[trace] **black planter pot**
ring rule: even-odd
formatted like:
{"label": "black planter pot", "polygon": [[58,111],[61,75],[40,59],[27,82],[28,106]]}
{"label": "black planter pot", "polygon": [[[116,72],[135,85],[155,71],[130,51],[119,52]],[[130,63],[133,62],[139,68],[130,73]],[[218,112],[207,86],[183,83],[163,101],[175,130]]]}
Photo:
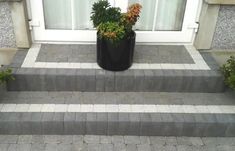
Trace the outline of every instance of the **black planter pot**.
{"label": "black planter pot", "polygon": [[124,39],[117,43],[113,43],[105,39],[101,38],[97,38],[97,62],[100,67],[106,70],[113,71],[122,71],[126,70],[132,66],[133,60],[134,51],[135,43],[135,39],[136,35],[134,31],[127,37],[129,38]]}

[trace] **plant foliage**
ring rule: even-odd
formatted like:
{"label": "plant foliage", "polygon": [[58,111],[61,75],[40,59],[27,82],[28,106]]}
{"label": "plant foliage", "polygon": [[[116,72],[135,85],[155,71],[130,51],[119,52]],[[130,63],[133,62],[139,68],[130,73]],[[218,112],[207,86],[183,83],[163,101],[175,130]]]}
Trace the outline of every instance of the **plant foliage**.
{"label": "plant foliage", "polygon": [[91,16],[91,20],[93,21],[93,25],[98,29],[98,35],[100,38],[104,38],[109,40],[112,42],[117,42],[121,40],[125,37],[129,37],[127,36],[132,32],[132,28],[135,24],[140,16],[141,9],[142,7],[141,5],[137,3],[132,5],[128,7],[127,12],[128,13],[121,13],[121,9],[117,7],[111,7],[111,6],[107,0],[101,0],[93,4]]}
{"label": "plant foliage", "polygon": [[104,23],[101,23],[98,27],[99,35],[101,39],[103,37],[111,41],[112,42],[118,41],[124,38],[125,36],[125,30],[123,25],[120,25],[116,22],[108,22]]}
{"label": "plant foliage", "polygon": [[118,22],[120,20],[121,16],[121,12],[120,8],[111,7],[111,6],[107,0],[101,0],[98,2],[94,3],[92,8],[91,19],[93,22],[94,27],[97,28],[101,23],[112,22]]}
{"label": "plant foliage", "polygon": [[225,64],[221,67],[221,71],[223,72],[225,79],[225,84],[229,86],[231,88],[235,90],[235,57],[233,56],[232,56],[227,60],[226,64]]}
{"label": "plant foliage", "polygon": [[14,77],[12,75],[12,70],[11,69],[8,69],[0,71],[0,84],[6,83],[7,82],[11,80],[14,80]]}

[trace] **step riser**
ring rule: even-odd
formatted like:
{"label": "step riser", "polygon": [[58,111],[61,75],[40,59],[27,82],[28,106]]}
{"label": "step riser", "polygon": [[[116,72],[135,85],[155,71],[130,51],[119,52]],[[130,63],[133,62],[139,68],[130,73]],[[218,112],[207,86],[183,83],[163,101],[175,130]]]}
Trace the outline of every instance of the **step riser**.
{"label": "step riser", "polygon": [[[167,71],[163,72],[158,70],[147,73],[136,71],[127,71],[126,73],[122,74],[110,72],[103,73],[103,71],[99,71],[85,70],[78,74],[75,70],[64,70],[64,73],[69,72],[67,75],[62,74],[58,74],[56,71],[51,69],[45,72],[55,72],[55,73],[49,74],[14,74],[15,80],[8,83],[8,90],[11,91],[71,91],[94,92],[207,92],[211,93],[218,92],[223,92],[225,87],[223,81],[222,75],[212,75],[216,72],[211,72],[207,75],[202,75],[205,73],[202,71],[193,71],[188,75],[181,71]],[[38,71],[32,70],[36,72]]]}
{"label": "step riser", "polygon": [[0,96],[1,98],[2,94],[6,92],[6,85],[4,84],[0,84]]}
{"label": "step riser", "polygon": [[[148,136],[180,136],[203,137],[226,137],[235,136],[235,123],[227,123],[205,122],[195,122],[197,123],[189,122],[166,122],[168,121],[159,122],[155,121],[155,122],[148,120],[146,115],[140,116],[147,119],[142,119],[139,121],[134,119],[130,120],[124,120],[128,114],[119,115],[119,119],[112,119],[119,114],[112,114],[112,116],[108,116],[107,114],[90,114],[91,113],[84,114],[80,114],[81,118],[78,120],[74,120],[70,117],[64,119],[62,118],[64,114],[59,114],[51,121],[48,119],[52,116],[48,113],[47,120],[46,119],[42,121],[34,119],[34,121],[26,120],[28,115],[24,116],[25,119],[22,121],[16,119],[7,121],[1,121],[0,126],[0,134],[15,135],[125,135]],[[86,115],[87,120],[81,120]],[[97,119],[93,117],[97,115]],[[108,117],[110,118],[108,121]]]}

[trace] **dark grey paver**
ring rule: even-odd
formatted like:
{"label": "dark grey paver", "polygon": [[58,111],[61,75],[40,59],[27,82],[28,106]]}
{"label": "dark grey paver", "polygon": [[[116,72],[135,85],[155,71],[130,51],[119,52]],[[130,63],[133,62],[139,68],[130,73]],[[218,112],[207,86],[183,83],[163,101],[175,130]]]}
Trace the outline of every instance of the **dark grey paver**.
{"label": "dark grey paver", "polygon": [[[64,45],[46,44],[42,44],[37,60],[39,62],[77,62],[92,63],[96,61],[96,45]],[[134,62],[139,63],[177,63],[175,64],[182,63],[194,63],[193,60],[187,51],[184,46],[166,46],[146,45],[136,45],[135,48]]]}

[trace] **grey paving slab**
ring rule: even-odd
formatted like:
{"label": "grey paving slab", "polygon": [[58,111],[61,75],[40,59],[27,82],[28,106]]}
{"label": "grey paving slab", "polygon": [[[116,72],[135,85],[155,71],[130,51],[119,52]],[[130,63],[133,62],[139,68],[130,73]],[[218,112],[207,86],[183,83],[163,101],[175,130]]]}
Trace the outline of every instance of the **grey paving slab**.
{"label": "grey paving slab", "polygon": [[45,135],[44,138],[44,142],[47,144],[57,144],[61,143],[60,138],[60,136],[56,135]]}
{"label": "grey paving slab", "polygon": [[[92,63],[96,61],[96,45],[62,45],[46,44],[42,44],[41,48],[36,61],[41,62],[75,62]],[[188,52],[184,46],[166,46],[146,45],[136,45],[135,47],[134,62],[139,63],[177,63],[175,64],[182,63],[194,63],[193,60]]]}
{"label": "grey paving slab", "polygon": [[39,135],[41,135],[43,132],[43,123],[41,122],[43,117],[43,113],[32,113],[31,116],[31,118],[29,122],[32,122],[28,124],[30,125],[31,124],[32,133]]}
{"label": "grey paving slab", "polygon": [[20,144],[28,144],[32,143],[32,135],[21,135],[20,137],[19,135],[18,142]]}
{"label": "grey paving slab", "polygon": [[115,144],[124,144],[124,136],[119,136],[121,135],[117,136],[119,135],[114,136],[116,135],[112,136],[112,143]]}
{"label": "grey paving slab", "polygon": [[97,134],[100,135],[107,135],[108,133],[108,113],[99,113],[101,114],[97,114],[97,125],[96,130],[97,128]]}
{"label": "grey paving slab", "polygon": [[76,113],[75,127],[76,127],[75,133],[80,134],[84,134],[82,135],[86,134],[86,114],[84,113]]}
{"label": "grey paving slab", "polygon": [[16,148],[17,148],[17,151],[31,151],[31,144],[18,144]]}
{"label": "grey paving slab", "polygon": [[140,151],[151,151],[151,146],[149,145],[137,145],[137,150]]}
{"label": "grey paving slab", "polygon": [[95,113],[86,113],[86,134],[90,135],[95,134],[97,134],[97,123],[98,125],[97,120],[97,114]]}
{"label": "grey paving slab", "polygon": [[31,149],[31,151],[45,151],[45,146],[47,145],[43,144],[32,144]]}
{"label": "grey paving slab", "polygon": [[127,134],[129,129],[130,129],[130,123],[129,114],[121,113],[119,113],[118,116],[118,133],[116,132],[118,135],[123,135]]}
{"label": "grey paving slab", "polygon": [[142,136],[149,136],[153,135],[153,129],[155,129],[152,123],[151,116],[152,115],[148,114],[141,113],[140,116],[140,130],[139,134]]}
{"label": "grey paving slab", "polygon": [[[141,137],[137,136],[127,136],[129,135],[121,136],[112,136],[112,143],[106,141],[111,138],[110,136],[84,135],[86,136],[80,135],[44,135],[44,140],[46,140],[41,143],[35,142],[28,144],[22,144],[19,142],[0,142],[0,151],[14,151],[18,150],[27,151],[27,150],[34,151],[50,151],[54,150],[69,151],[73,151],[77,150],[82,151],[89,150],[110,151],[114,150],[115,151],[127,151],[131,150],[136,151],[134,150],[140,151],[144,150],[145,151],[151,150],[152,151],[158,150],[163,151],[224,151],[230,151],[234,150],[234,137],[202,137],[204,138],[196,137],[158,137],[150,136],[152,137],[144,136],[150,140],[151,144],[136,144],[140,142]],[[79,141],[79,143],[74,142],[73,138],[77,138]],[[101,143],[101,139],[99,138],[105,139],[105,143]],[[0,138],[2,140],[1,136],[5,139],[7,135],[1,135]],[[17,134],[17,138],[24,137]],[[124,140],[128,140],[128,144],[126,144]],[[177,139],[177,143],[175,142]]]}
{"label": "grey paving slab", "polygon": [[100,136],[94,135],[87,135],[84,137],[84,141],[88,144],[99,144],[100,142]]}
{"label": "grey paving slab", "polygon": [[124,136],[124,140],[125,144],[133,144],[138,145],[142,142],[140,142],[140,137],[134,136]]}
{"label": "grey paving slab", "polygon": [[59,138],[60,142],[63,144],[72,144],[73,142],[73,135],[61,135]]}
{"label": "grey paving slab", "polygon": [[104,135],[100,136],[100,143],[103,144],[111,144],[112,142],[112,136],[102,136]]}
{"label": "grey paving slab", "polygon": [[[184,70],[130,70],[122,72],[110,72],[101,70],[81,69],[77,70],[71,69],[72,70],[64,69],[44,69],[44,71],[37,70],[29,68],[25,69],[18,69],[14,76],[16,79],[15,81],[8,84],[8,90],[15,91],[68,91],[105,92],[205,92],[210,92],[208,93],[217,92],[224,92],[225,87],[223,82],[223,78],[221,74],[216,71]],[[102,71],[102,74],[98,74],[99,71]],[[39,72],[45,72],[42,74]]]}
{"label": "grey paving slab", "polygon": [[32,144],[44,144],[44,136],[42,135],[32,135]]}
{"label": "grey paving slab", "polygon": [[65,113],[64,118],[64,134],[73,134],[76,130],[75,123],[76,117],[76,113]]}

